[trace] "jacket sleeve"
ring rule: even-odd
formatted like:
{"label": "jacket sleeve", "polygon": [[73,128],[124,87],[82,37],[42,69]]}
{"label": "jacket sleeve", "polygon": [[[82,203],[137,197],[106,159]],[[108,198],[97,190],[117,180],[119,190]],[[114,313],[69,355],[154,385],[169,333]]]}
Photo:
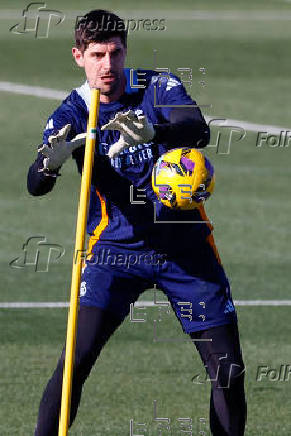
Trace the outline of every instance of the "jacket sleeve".
{"label": "jacket sleeve", "polygon": [[59,169],[52,171],[48,170],[44,171],[41,171],[43,167],[43,162],[44,156],[39,152],[36,159],[33,164],[29,168],[27,178],[27,188],[29,193],[34,196],[41,196],[46,194],[52,190],[56,182],[56,180],[59,175]]}
{"label": "jacket sleeve", "polygon": [[155,101],[160,109],[162,117],[166,122],[154,125],[156,133],[153,141],[158,144],[163,144],[171,148],[185,146],[197,148],[205,147],[209,143],[210,137],[210,130],[197,104],[187,93],[182,83],[179,78],[171,74],[169,78],[162,78],[161,84],[157,84],[158,80],[154,82]]}

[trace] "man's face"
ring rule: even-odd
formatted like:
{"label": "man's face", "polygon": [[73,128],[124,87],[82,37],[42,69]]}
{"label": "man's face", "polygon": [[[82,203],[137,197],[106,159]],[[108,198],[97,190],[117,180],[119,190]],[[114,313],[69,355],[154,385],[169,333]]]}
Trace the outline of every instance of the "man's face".
{"label": "man's face", "polygon": [[83,55],[80,50],[74,47],[72,53],[78,65],[84,68],[90,87],[96,87],[101,89],[101,96],[107,97],[109,100],[116,95],[120,93],[124,82],[124,78],[123,71],[126,54],[126,49],[123,45],[119,37],[111,37],[107,42],[97,43],[93,42],[89,44]]}

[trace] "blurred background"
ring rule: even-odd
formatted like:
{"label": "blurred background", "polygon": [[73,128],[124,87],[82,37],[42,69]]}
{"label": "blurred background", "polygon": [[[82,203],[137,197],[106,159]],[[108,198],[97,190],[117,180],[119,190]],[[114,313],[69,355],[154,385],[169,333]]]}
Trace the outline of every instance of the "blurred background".
{"label": "blurred background", "polygon": [[[96,8],[109,9],[125,19],[162,19],[166,29],[160,31],[134,30],[129,31],[127,66],[134,68],[167,68],[178,77],[180,68],[192,68],[192,86],[186,88],[201,107],[207,119],[227,119],[227,124],[211,125],[211,142],[205,151],[216,169],[216,189],[206,208],[215,228],[214,236],[231,283],[234,300],[239,300],[238,311],[242,344],[246,366],[246,380],[249,414],[246,436],[289,435],[291,431],[290,416],[290,381],[284,375],[284,366],[291,364],[290,325],[290,211],[290,187],[291,141],[288,147],[290,120],[290,70],[291,4],[289,0],[202,1],[195,0],[135,2],[93,1],[60,0],[30,6],[30,10],[45,9],[58,12],[48,25],[48,12],[39,12],[39,27],[34,32],[35,16],[30,14],[25,29],[23,12],[30,4],[17,0],[0,0],[1,64],[0,74],[1,232],[0,260],[2,283],[0,301],[0,436],[27,436],[33,433],[41,393],[56,364],[65,337],[67,308],[7,308],[4,303],[66,302],[69,298],[72,259],[80,181],[73,161],[66,163],[53,191],[45,197],[31,198],[26,189],[27,170],[36,156],[37,145],[42,142],[42,131],[48,118],[66,94],[86,80],[83,72],[72,59],[73,29],[76,17]],[[130,419],[135,434],[159,434],[153,411],[155,400],[159,416],[170,418],[172,435],[183,434],[180,418],[192,418],[193,435],[205,430],[210,436],[208,414],[209,382],[194,383],[192,378],[199,373],[203,379],[204,371],[195,349],[182,333],[173,313],[159,313],[158,307],[147,307],[145,323],[134,323],[127,319],[104,350],[85,388],[79,414],[70,434],[74,436],[130,435]],[[23,265],[25,246],[31,237],[30,246],[40,241],[56,248],[47,271],[47,249],[43,246],[36,264],[34,247]],[[258,381],[260,365],[276,371],[270,374]],[[154,324],[160,315],[159,340],[154,340]],[[153,291],[147,291],[141,299],[152,301]],[[169,331],[173,332],[173,343],[163,341]],[[63,255],[56,260],[59,247]],[[64,19],[57,25],[58,16]]]}

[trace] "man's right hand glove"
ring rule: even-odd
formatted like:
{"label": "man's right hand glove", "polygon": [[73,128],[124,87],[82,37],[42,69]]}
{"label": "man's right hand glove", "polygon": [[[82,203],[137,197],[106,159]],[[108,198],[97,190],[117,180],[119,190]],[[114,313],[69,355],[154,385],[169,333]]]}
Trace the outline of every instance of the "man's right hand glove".
{"label": "man's right hand glove", "polygon": [[67,142],[66,139],[72,125],[67,124],[55,135],[49,136],[48,141],[51,146],[45,145],[38,149],[45,157],[43,161],[44,166],[42,170],[54,170],[62,166],[62,165],[72,153],[75,149],[85,144],[86,140],[86,133],[79,134],[73,138],[70,142]]}
{"label": "man's right hand glove", "polygon": [[137,115],[131,110],[124,113],[118,112],[113,119],[106,124],[101,127],[101,130],[117,130],[120,132],[120,136],[119,140],[110,147],[108,154],[109,158],[113,158],[118,156],[118,154],[126,148],[140,144],[146,143],[152,140],[155,135],[155,131],[153,125],[147,119],[146,115]]}

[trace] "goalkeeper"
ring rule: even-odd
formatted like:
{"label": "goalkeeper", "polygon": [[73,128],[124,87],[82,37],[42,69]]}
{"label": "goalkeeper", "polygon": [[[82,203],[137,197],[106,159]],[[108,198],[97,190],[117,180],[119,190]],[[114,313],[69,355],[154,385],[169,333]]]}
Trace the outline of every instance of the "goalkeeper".
{"label": "goalkeeper", "polygon": [[[79,174],[82,170],[91,87],[101,88],[101,98],[87,227],[89,238],[88,255],[82,273],[80,295],[80,304],[73,380],[70,425],[74,422],[81,397],[82,387],[104,345],[129,313],[130,304],[135,302],[143,291],[156,284],[167,296],[184,332],[192,338],[212,381],[210,404],[210,425],[213,436],[243,436],[246,414],[244,390],[244,367],[240,346],[236,315],[227,278],[223,269],[203,207],[190,211],[175,211],[158,203],[154,209],[155,196],[152,190],[151,177],[153,166],[159,156],[174,147],[205,147],[209,141],[209,129],[199,109],[187,93],[182,83],[176,76],[161,77],[153,70],[134,70],[132,75],[124,66],[127,49],[127,33],[121,19],[109,11],[95,10],[85,15],[75,28],[76,43],[72,53],[77,65],[85,70],[86,82],[71,93],[48,119],[36,160],[28,170],[28,192],[35,196],[44,195],[52,190],[60,174],[61,167],[70,156],[75,160]],[[57,436],[61,400],[63,368],[65,355],[64,347],[55,370],[44,391],[40,404],[35,436]],[[144,205],[130,200],[130,188],[144,190],[145,197]],[[179,302],[189,302],[192,306],[192,317],[184,317]],[[113,261],[104,263],[97,261],[102,250],[109,250]],[[145,260],[126,267],[122,260],[130,256]],[[204,319],[201,315],[201,302],[205,302]],[[101,27],[104,20],[110,24],[105,30]],[[155,257],[158,262],[148,262]]]}

